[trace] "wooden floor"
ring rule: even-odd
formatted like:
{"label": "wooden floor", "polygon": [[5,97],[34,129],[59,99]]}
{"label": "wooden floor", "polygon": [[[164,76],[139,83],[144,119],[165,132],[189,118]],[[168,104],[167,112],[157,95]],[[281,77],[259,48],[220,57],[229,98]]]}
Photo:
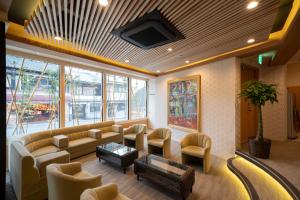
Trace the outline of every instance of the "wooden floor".
{"label": "wooden floor", "polygon": [[[122,170],[104,162],[99,163],[95,153],[73,160],[81,162],[84,170],[86,170],[92,174],[102,174],[102,184],[113,183],[117,183],[121,192],[130,198],[136,200],[163,200],[176,199],[177,197],[163,189],[145,180],[137,181],[136,177],[134,174],[132,165],[128,170],[126,174],[123,174]],[[193,166],[196,170],[195,184],[193,188],[193,193],[189,196],[188,200],[245,200],[249,199],[245,189],[241,183],[227,168],[225,160],[212,156],[212,168],[209,175],[202,174],[202,168],[198,166]],[[180,161],[180,147],[178,143],[173,141],[172,144],[172,155],[171,160]],[[147,152],[146,149],[140,153],[140,156]]]}

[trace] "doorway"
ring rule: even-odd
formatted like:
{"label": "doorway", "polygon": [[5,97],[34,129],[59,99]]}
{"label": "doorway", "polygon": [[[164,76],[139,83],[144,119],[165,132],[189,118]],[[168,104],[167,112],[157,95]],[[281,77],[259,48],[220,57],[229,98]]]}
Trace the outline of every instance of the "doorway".
{"label": "doorway", "polygon": [[[241,142],[240,140],[241,146],[245,145],[248,141],[249,137],[255,137],[256,135],[258,123],[257,117],[257,109],[250,101],[245,98],[242,98],[241,101],[240,105],[241,113]],[[250,80],[259,80],[259,69],[248,65],[242,64],[241,67],[241,87],[243,87],[244,83]]]}

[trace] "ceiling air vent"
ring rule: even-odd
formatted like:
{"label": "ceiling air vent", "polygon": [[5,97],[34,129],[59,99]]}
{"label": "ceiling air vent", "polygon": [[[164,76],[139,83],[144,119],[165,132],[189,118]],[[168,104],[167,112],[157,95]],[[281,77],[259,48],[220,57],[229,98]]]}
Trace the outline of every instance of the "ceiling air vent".
{"label": "ceiling air vent", "polygon": [[156,10],[143,16],[113,31],[112,30],[112,34],[130,43],[143,49],[149,49],[167,44],[184,38],[184,36],[177,30],[175,26],[168,21],[159,11]]}

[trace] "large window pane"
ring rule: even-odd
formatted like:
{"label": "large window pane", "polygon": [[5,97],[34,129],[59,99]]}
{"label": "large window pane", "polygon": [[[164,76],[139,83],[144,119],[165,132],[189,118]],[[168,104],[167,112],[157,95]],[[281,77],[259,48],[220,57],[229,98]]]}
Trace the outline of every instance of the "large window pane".
{"label": "large window pane", "polygon": [[115,75],[107,75],[106,78],[107,103],[107,119],[119,121],[120,120],[128,120],[128,78],[126,77]]}
{"label": "large window pane", "polygon": [[81,69],[73,67],[65,67],[65,126],[71,126],[92,123],[102,121],[102,73],[91,71]]}
{"label": "large window pane", "polygon": [[59,128],[59,65],[44,62],[10,55],[7,55],[7,63],[6,70],[7,74],[6,79],[6,90],[7,98],[6,96],[7,120],[7,133],[8,137],[12,137],[49,129]]}
{"label": "large window pane", "polygon": [[147,96],[146,81],[132,78],[131,81],[131,102],[130,106],[131,110],[131,119],[135,119],[144,118],[146,117],[146,108]]}

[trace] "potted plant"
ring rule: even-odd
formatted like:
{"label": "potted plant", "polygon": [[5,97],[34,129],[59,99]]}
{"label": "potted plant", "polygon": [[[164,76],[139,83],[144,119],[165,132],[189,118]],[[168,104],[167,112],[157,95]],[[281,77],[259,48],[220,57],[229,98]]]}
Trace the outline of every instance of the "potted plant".
{"label": "potted plant", "polygon": [[278,102],[277,96],[276,85],[274,84],[267,84],[263,82],[255,80],[251,80],[246,82],[242,90],[241,91],[240,96],[250,100],[250,101],[253,105],[257,107],[258,115],[258,126],[256,138],[252,139],[249,139],[249,150],[250,154],[256,157],[263,158],[265,159],[269,157],[271,145],[271,140],[264,138],[263,133],[263,125],[262,112],[262,108],[265,104],[268,101],[273,104],[274,102]]}

